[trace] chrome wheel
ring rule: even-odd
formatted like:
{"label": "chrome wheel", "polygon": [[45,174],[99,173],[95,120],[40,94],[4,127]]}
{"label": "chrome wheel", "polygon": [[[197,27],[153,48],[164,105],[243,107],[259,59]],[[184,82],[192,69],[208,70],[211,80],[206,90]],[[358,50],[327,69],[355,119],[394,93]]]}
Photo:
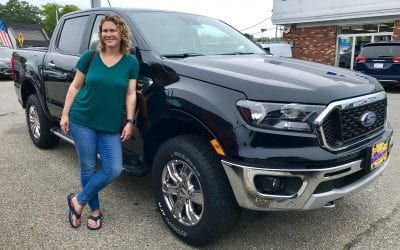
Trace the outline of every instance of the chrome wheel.
{"label": "chrome wheel", "polygon": [[203,191],[199,180],[193,169],[185,162],[181,160],[170,160],[164,168],[162,174],[162,187],[163,197],[170,211],[175,219],[186,226],[194,226],[201,220],[204,208],[204,200]]}
{"label": "chrome wheel", "polygon": [[40,138],[41,133],[40,124],[38,113],[36,107],[33,105],[29,107],[28,115],[29,117],[29,124],[32,134],[36,139]]}

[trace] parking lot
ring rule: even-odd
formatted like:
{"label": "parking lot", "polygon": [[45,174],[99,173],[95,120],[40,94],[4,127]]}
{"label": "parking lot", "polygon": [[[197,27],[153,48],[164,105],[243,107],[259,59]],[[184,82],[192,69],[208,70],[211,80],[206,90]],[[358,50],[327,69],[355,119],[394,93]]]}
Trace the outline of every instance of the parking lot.
{"label": "parking lot", "polygon": [[[77,159],[73,146],[63,141],[56,148],[49,150],[40,150],[31,143],[26,126],[24,111],[17,101],[12,82],[0,80],[0,249],[13,249],[17,248],[30,249],[79,248],[158,249],[193,249],[172,235],[164,224],[156,209],[150,184],[150,176],[135,178],[124,174],[101,193],[104,218],[103,228],[98,231],[89,231],[84,224],[78,229],[72,229],[67,222],[67,212],[66,195],[70,192],[79,190],[79,175]],[[366,189],[337,203],[335,209],[325,209],[303,212],[271,212],[267,213],[244,211],[238,224],[231,232],[219,241],[207,247],[211,249],[400,249],[400,214],[399,155],[398,138],[400,127],[400,89],[388,89],[389,120],[395,131],[395,145],[391,155],[391,164],[380,179]]]}

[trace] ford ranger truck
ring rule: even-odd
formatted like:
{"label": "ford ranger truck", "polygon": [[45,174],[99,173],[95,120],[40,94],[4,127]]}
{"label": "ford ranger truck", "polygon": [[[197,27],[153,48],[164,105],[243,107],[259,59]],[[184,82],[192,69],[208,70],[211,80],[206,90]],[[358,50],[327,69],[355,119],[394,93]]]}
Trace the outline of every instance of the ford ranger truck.
{"label": "ford ranger truck", "polygon": [[133,51],[140,63],[140,76],[138,80],[137,105],[135,137],[124,144],[125,170],[132,171],[145,167],[151,175],[156,205],[165,223],[174,234],[188,244],[206,246],[234,227],[242,208],[262,211],[305,210],[335,206],[335,201],[362,189],[376,180],[387,168],[393,143],[391,126],[387,120],[387,97],[383,88],[375,78],[340,68],[288,58],[268,56],[262,48],[222,21],[204,16],[170,11],[134,9],[99,8],[70,13],[62,17],[55,30],[48,48],[17,49],[13,55],[13,74],[16,93],[21,106],[26,110],[26,122],[33,144],[40,148],[55,147],[60,138],[73,143],[71,137],[62,133],[58,126],[67,90],[75,74],[75,64],[86,50],[97,48],[100,19],[109,14],[118,14],[128,22],[132,32]]}

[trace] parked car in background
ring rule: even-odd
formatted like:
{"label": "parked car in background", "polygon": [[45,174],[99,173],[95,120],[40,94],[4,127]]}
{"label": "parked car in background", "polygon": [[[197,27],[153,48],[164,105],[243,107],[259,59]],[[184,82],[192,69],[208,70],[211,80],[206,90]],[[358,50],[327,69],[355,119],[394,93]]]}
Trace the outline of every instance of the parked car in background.
{"label": "parked car in background", "polygon": [[0,79],[12,79],[11,58],[13,52],[13,49],[6,47],[0,47]]}
{"label": "parked car in background", "polygon": [[356,58],[355,65],[354,69],[361,72],[376,78],[380,81],[382,85],[387,86],[396,85],[400,85],[400,42],[379,42],[375,43],[371,43],[364,46],[361,51],[359,56]]}
{"label": "parked car in background", "polygon": [[290,44],[286,43],[268,43],[266,44],[264,43],[259,45],[269,54],[276,56],[291,58],[292,56],[292,50]]}

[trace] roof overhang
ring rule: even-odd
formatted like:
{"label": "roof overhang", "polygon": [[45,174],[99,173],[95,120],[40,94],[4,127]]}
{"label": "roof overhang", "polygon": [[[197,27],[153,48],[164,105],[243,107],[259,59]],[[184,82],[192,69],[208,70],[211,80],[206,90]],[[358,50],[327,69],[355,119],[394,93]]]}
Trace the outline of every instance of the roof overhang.
{"label": "roof overhang", "polygon": [[337,0],[337,5],[317,4],[321,1],[308,1],[307,4],[301,3],[305,1],[290,1],[274,0],[274,7],[273,14],[271,19],[273,24],[278,25],[293,24],[312,23],[333,21],[353,19],[359,19],[375,17],[379,17],[394,16],[400,19],[400,1],[370,1],[366,0],[363,2],[369,2],[371,3],[357,4],[357,1],[345,1]]}

